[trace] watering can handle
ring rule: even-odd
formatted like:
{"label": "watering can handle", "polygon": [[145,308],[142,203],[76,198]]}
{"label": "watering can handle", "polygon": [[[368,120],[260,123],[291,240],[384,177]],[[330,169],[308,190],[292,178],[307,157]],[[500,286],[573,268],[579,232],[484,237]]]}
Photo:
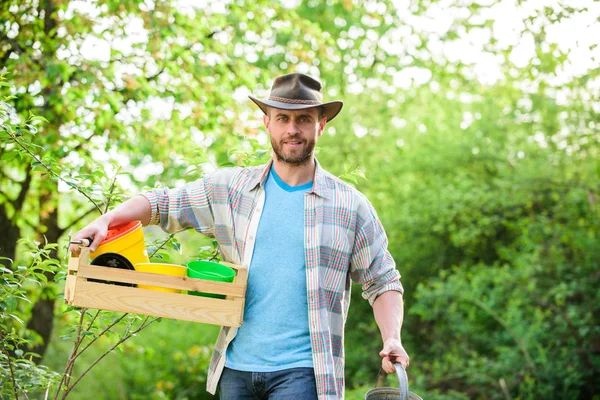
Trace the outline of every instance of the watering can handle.
{"label": "watering can handle", "polygon": [[[408,394],[409,392],[407,375],[403,366],[399,363],[394,363],[394,365],[399,384],[400,394],[400,400],[409,400]],[[387,375],[383,369],[381,369],[377,378],[376,387],[385,387],[385,380]]]}

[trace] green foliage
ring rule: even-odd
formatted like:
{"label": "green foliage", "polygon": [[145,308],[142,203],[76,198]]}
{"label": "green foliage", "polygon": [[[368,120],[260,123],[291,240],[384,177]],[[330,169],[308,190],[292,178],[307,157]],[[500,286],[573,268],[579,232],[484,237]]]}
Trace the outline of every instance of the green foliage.
{"label": "green foliage", "polygon": [[[496,254],[487,257],[496,259],[487,264],[475,262],[468,254],[477,255],[477,249],[466,252],[464,261],[451,271],[444,271],[439,278],[419,286],[417,304],[411,309],[428,327],[424,343],[431,355],[436,354],[436,362],[461,372],[455,383],[478,388],[480,395],[495,392],[500,378],[522,398],[583,398],[598,390],[596,376],[600,361],[590,350],[600,331],[594,316],[600,312],[596,288],[598,284],[598,215],[590,206],[585,190],[567,185],[562,188],[554,188],[560,196],[544,195],[532,191],[529,199],[500,221],[503,227],[504,242],[496,241]],[[433,364],[426,366],[433,380],[443,381],[452,371],[441,370]],[[540,215],[531,215],[532,206],[545,212]],[[547,203],[543,206],[532,203],[535,198]],[[461,223],[456,230],[469,226]],[[502,216],[497,210],[491,214]]]}
{"label": "green foliage", "polygon": [[3,383],[0,388],[0,397],[25,395],[29,392],[48,390],[50,386],[57,383],[59,375],[46,367],[38,365],[32,360],[39,355],[24,350],[35,339],[26,328],[24,320],[28,313],[23,308],[23,303],[31,303],[27,297],[27,287],[31,285],[39,285],[47,280],[45,273],[57,271],[60,267],[59,263],[48,255],[55,248],[56,244],[46,244],[40,248],[38,243],[26,243],[29,248],[29,265],[14,265],[12,269],[0,266],[0,379]]}
{"label": "green foliage", "polygon": [[[171,398],[213,398],[205,391],[206,373],[208,366],[208,357],[218,332],[218,327],[163,319],[160,323],[152,324],[143,332],[125,342],[115,351],[108,355],[104,361],[91,370],[86,377],[84,383],[74,388],[71,397],[76,398],[86,398],[100,395],[106,398],[117,399],[148,399]],[[104,336],[84,353],[74,370],[75,375],[79,374],[114,342],[115,336],[108,338]],[[50,368],[60,368],[64,354],[69,351],[69,340],[57,340],[49,350],[48,360]],[[106,382],[112,383],[107,387]]]}
{"label": "green foliage", "polygon": [[[412,360],[409,373],[414,391],[427,399],[590,398],[600,391],[598,301],[600,163],[598,123],[598,68],[585,70],[571,53],[593,54],[598,38],[589,38],[589,49],[570,50],[549,35],[555,27],[587,12],[585,3],[544,6],[534,0],[517,2],[512,15],[515,40],[509,45],[497,32],[504,24],[498,11],[506,2],[304,1],[294,7],[266,1],[233,0],[222,7],[216,1],[200,9],[163,2],[106,2],[78,8],[72,2],[12,1],[1,3],[0,66],[10,73],[10,84],[0,78],[0,224],[7,239],[0,254],[26,266],[27,248],[11,248],[21,236],[55,244],[105,210],[143,188],[177,186],[219,166],[256,165],[268,159],[267,141],[260,128],[260,113],[244,98],[247,90],[263,96],[275,74],[297,71],[318,75],[325,84],[325,99],[344,99],[344,110],[326,129],[317,146],[321,165],[359,188],[372,201],[388,233],[390,248],[404,280],[406,309],[403,340]],[[150,376],[147,380],[134,373],[140,365],[121,366],[133,379],[121,384],[121,390],[133,396],[176,397],[195,384],[188,396],[201,396],[205,347],[213,344],[212,336],[172,352],[150,339],[143,352]],[[361,398],[373,384],[379,367],[381,343],[370,309],[355,287],[346,333],[347,398]],[[160,259],[184,263],[191,257],[213,258],[218,247],[208,239],[191,240],[188,236],[149,238],[148,249]],[[124,331],[99,335],[116,316],[98,316],[99,327],[86,329],[94,315],[83,311],[85,344],[97,337],[108,349],[119,341]],[[474,48],[459,51],[498,61],[498,80],[484,82],[478,77],[490,67],[445,51],[469,41]],[[56,323],[76,341],[79,311],[62,309]],[[529,62],[516,65],[511,55],[530,37],[534,54]],[[6,302],[21,320],[29,319],[31,304],[20,298]],[[30,283],[25,297],[33,302],[56,290]],[[102,45],[84,56],[85,42],[112,41],[107,57],[102,57]],[[193,373],[176,372],[176,352],[182,360],[199,363]],[[67,355],[51,350],[47,364],[58,370]],[[131,362],[131,348],[109,354],[115,362]],[[81,357],[91,363],[103,354],[92,348]],[[22,324],[14,320],[15,342],[26,335]],[[78,397],[99,397],[102,386],[90,393],[76,392]],[[414,67],[430,78],[421,80],[409,75]],[[138,36],[136,23],[146,31]],[[203,351],[189,353],[193,345]]]}
{"label": "green foliage", "polygon": [[[153,337],[153,343],[141,346],[134,344],[124,352],[134,352],[138,354],[136,362],[122,363],[124,375],[124,386],[128,388],[129,398],[134,399],[159,399],[163,398],[194,399],[206,399],[214,397],[206,392],[206,373],[212,352],[212,345],[203,345],[195,344],[196,340],[192,336],[179,346],[168,346],[173,330],[184,324],[180,322],[171,322],[169,332],[163,329],[158,337]],[[189,326],[185,329],[190,335],[197,332],[204,335],[206,341],[210,337],[215,338],[216,329],[200,329]]]}

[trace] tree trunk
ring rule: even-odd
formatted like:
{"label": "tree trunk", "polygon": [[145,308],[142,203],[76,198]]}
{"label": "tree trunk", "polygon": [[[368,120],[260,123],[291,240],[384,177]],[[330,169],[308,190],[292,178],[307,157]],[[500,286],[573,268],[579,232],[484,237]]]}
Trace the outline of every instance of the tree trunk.
{"label": "tree trunk", "polygon": [[[0,247],[0,256],[9,258],[14,260],[16,255],[16,245],[20,235],[20,230],[9,217],[8,219],[7,210],[4,204],[0,206],[0,230],[1,234]],[[0,260],[0,265],[10,268],[12,264],[7,260]]]}
{"label": "tree trunk", "polygon": [[[41,356],[34,361],[40,363],[48,347],[53,329],[54,315],[54,309],[56,297],[53,290],[47,291],[42,290],[42,294],[34,305],[27,328],[35,332],[43,339],[42,343],[36,345],[29,350]],[[47,228],[44,235],[49,243],[57,243],[62,231],[58,226],[56,199],[53,199],[52,192],[40,188],[41,192],[39,198],[41,216],[39,225]],[[44,10],[44,35],[48,40],[55,35],[54,31],[57,25],[57,21],[55,12],[56,8],[53,0],[40,1],[39,8]],[[52,115],[48,100],[59,85],[42,88],[42,95],[46,100],[42,114],[48,117]],[[54,41],[46,40],[45,45],[42,49],[44,56],[48,59],[54,59],[56,50]],[[62,120],[53,117],[49,119],[54,127],[62,126]],[[54,280],[54,273],[45,273],[50,285]],[[50,255],[53,258],[57,258],[57,252],[53,250]],[[50,123],[47,128],[52,129]]]}
{"label": "tree trunk", "polygon": [[38,364],[41,362],[44,355],[48,347],[53,328],[54,309],[55,301],[54,296],[46,294],[44,294],[37,301],[32,309],[32,316],[27,325],[27,329],[32,331],[39,335],[42,341],[27,349],[27,351],[32,352],[41,356],[32,359]]}
{"label": "tree trunk", "polygon": [[[56,300],[56,296],[53,290],[42,290],[42,294],[34,305],[32,309],[30,320],[28,321],[27,328],[39,335],[44,340],[28,350],[41,356],[35,359],[36,363],[40,363],[48,347],[53,329],[54,317],[54,309]],[[52,198],[52,192],[46,192],[40,196],[40,204],[46,205],[39,225],[47,227],[44,235],[48,243],[57,243],[63,232],[58,225],[58,210],[55,204],[56,200]],[[54,280],[55,274],[47,272],[45,274],[50,285]],[[52,250],[49,256],[58,260],[58,255],[56,250]]]}

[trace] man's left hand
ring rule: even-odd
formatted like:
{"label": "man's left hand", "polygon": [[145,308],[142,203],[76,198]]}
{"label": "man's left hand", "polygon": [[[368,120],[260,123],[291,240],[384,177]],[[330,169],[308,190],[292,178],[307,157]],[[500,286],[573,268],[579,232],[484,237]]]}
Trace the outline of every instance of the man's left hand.
{"label": "man's left hand", "polygon": [[403,347],[401,341],[396,339],[389,339],[384,342],[383,350],[380,352],[380,356],[384,359],[382,359],[382,368],[386,373],[390,374],[395,372],[395,368],[393,363],[400,363],[406,369],[409,364],[409,357],[407,353]]}

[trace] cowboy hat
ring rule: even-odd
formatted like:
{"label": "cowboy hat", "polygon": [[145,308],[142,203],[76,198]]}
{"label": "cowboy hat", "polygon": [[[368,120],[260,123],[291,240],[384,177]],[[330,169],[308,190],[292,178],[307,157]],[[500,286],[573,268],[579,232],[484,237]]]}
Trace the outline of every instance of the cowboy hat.
{"label": "cowboy hat", "polygon": [[272,107],[277,109],[290,110],[300,110],[319,107],[323,109],[323,115],[329,121],[333,119],[340,111],[343,105],[343,101],[334,101],[326,103],[322,103],[323,96],[322,91],[322,87],[320,82],[304,74],[298,73],[293,73],[277,77],[274,82],[270,94],[269,99],[264,100],[260,100],[253,96],[247,96],[267,115],[267,108]]}

